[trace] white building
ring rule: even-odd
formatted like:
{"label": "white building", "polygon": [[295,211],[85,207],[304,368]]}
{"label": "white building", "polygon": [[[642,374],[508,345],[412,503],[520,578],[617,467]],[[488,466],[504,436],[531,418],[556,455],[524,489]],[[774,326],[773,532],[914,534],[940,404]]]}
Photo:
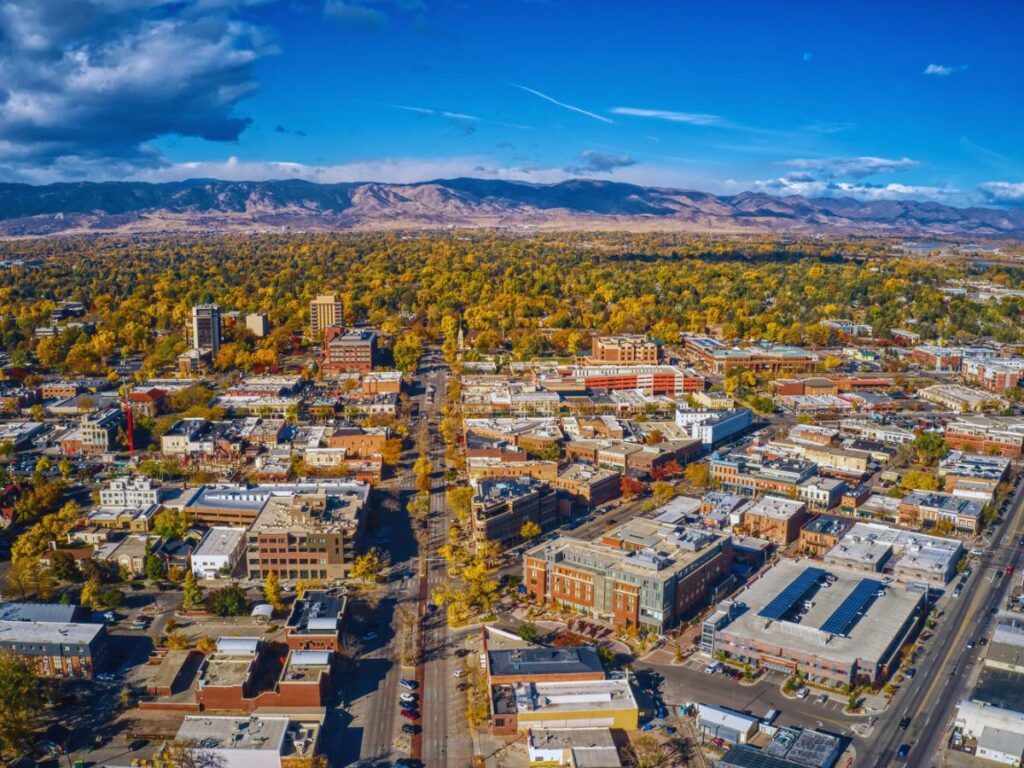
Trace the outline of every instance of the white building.
{"label": "white building", "polygon": [[191,556],[191,566],[195,577],[203,579],[213,579],[223,574],[231,574],[245,555],[247,529],[241,528],[216,526],[209,529]]}
{"label": "white building", "polygon": [[145,508],[158,504],[162,500],[164,494],[159,484],[148,478],[139,476],[133,477],[114,478],[107,487],[100,490],[100,505],[112,507]]}
{"label": "white building", "polygon": [[1011,766],[1021,766],[1024,753],[1024,713],[963,699],[959,704],[955,726],[959,727],[964,736],[977,739],[976,756]]}
{"label": "white building", "polygon": [[693,438],[701,440],[703,445],[713,446],[738,435],[753,423],[753,412],[745,408],[721,411],[705,410],[693,410],[681,408],[676,411],[675,420],[677,425],[687,430]]}

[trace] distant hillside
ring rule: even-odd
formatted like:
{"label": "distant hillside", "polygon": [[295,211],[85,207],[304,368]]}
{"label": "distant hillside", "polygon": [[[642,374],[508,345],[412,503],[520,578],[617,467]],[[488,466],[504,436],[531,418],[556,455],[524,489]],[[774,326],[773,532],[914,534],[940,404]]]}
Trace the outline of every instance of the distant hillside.
{"label": "distant hillside", "polygon": [[296,180],[240,182],[199,179],[176,183],[64,183],[41,186],[0,183],[0,236],[28,236],[104,232],[254,231],[468,227],[497,227],[528,231],[532,229],[597,229],[747,232],[831,233],[1024,238],[1024,209],[958,208],[930,202],[900,201],[861,202],[847,198],[778,197],[758,193],[718,196],[698,191],[638,186],[612,182],[579,179],[548,185],[461,178],[412,184],[357,183],[319,184]]}

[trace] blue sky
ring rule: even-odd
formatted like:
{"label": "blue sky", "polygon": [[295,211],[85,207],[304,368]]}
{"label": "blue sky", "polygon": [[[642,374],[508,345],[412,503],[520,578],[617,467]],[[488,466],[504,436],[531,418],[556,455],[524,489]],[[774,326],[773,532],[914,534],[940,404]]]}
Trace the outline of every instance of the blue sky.
{"label": "blue sky", "polygon": [[545,182],[583,176],[730,193],[751,189],[781,194],[846,195],[864,199],[909,197],[961,204],[1024,205],[1024,100],[1024,53],[1019,38],[1024,11],[1008,3],[743,2],[447,0],[0,0],[0,179],[39,182],[68,179],[299,178],[327,181],[414,181],[463,175]]}

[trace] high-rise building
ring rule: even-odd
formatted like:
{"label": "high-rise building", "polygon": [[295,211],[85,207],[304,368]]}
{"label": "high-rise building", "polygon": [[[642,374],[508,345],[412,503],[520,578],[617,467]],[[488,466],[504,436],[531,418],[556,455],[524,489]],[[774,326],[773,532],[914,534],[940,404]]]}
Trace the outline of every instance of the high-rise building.
{"label": "high-rise building", "polygon": [[330,326],[336,326],[341,324],[343,319],[343,304],[334,294],[320,294],[310,304],[310,336],[315,341],[322,341],[325,329]]}
{"label": "high-rise building", "polygon": [[192,345],[194,349],[210,349],[215,355],[219,349],[221,340],[221,319],[219,306],[214,304],[194,306],[192,310]]}

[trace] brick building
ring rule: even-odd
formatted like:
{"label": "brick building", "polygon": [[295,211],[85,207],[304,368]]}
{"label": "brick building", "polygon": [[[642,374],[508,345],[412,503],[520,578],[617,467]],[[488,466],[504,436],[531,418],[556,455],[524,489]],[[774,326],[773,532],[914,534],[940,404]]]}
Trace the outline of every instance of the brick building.
{"label": "brick building", "polygon": [[619,335],[615,336],[595,336],[592,341],[592,359],[596,362],[604,364],[657,364],[659,360],[660,347],[644,335]]}
{"label": "brick building", "polygon": [[559,519],[556,491],[549,485],[529,477],[518,477],[505,479],[480,481],[471,503],[474,541],[479,542],[485,540],[496,541],[506,546],[511,546],[521,542],[520,528],[528,521],[536,524],[544,531],[552,529]]}
{"label": "brick building", "polygon": [[528,550],[524,557],[524,585],[533,601],[561,606],[619,627],[645,627],[659,633],[673,628],[695,609],[714,597],[717,590],[728,582],[732,558],[730,538],[723,534],[636,518],[589,542],[562,536]]}

